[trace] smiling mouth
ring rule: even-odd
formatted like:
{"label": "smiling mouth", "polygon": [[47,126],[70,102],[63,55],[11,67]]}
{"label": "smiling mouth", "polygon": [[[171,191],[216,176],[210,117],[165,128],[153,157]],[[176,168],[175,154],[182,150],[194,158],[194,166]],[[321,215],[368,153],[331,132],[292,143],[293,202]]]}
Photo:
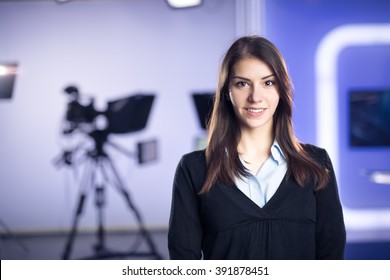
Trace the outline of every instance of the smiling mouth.
{"label": "smiling mouth", "polygon": [[266,109],[262,108],[257,108],[259,109],[253,108],[246,108],[247,111],[253,113],[261,113]]}

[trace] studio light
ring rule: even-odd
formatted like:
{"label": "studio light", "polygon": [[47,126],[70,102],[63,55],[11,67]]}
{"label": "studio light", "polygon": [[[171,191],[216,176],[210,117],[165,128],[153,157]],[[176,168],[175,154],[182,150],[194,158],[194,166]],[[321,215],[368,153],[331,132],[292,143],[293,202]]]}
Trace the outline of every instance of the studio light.
{"label": "studio light", "polygon": [[17,73],[17,64],[0,64],[0,76],[12,75],[16,75]]}
{"label": "studio light", "polygon": [[198,118],[199,124],[203,130],[207,129],[208,122],[211,115],[212,110],[214,102],[215,93],[213,92],[198,92],[192,94],[193,102],[195,106]]}
{"label": "studio light", "polygon": [[18,65],[17,63],[0,63],[0,99],[11,99],[11,98],[13,94],[13,90],[17,73],[17,69]]}
{"label": "studio light", "polygon": [[201,5],[202,1],[203,0],[167,0],[168,3],[170,7],[175,8],[186,8],[195,7]]}
{"label": "studio light", "polygon": [[212,111],[215,96],[215,92],[209,92],[201,92],[193,93],[192,96],[193,102],[195,106],[198,118],[198,122],[203,131],[203,135],[196,137],[195,142],[195,149],[197,150],[206,149],[208,139],[207,134],[207,128],[208,124]]}

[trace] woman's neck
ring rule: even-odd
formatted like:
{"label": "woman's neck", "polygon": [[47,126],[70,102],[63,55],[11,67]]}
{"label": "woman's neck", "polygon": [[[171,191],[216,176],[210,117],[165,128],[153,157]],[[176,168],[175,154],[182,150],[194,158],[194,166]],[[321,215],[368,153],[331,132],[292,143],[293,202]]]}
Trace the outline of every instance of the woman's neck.
{"label": "woman's neck", "polygon": [[238,152],[243,159],[247,162],[262,162],[266,160],[270,155],[271,147],[274,141],[274,135],[272,129],[264,129],[250,130],[242,129],[241,134],[241,138],[238,147]]}

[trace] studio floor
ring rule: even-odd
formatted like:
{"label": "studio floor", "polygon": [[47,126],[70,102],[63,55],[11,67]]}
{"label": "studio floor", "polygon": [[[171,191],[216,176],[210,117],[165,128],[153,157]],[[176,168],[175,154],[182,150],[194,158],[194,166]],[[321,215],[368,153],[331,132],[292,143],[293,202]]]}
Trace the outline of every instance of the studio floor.
{"label": "studio floor", "polygon": [[[2,235],[0,239],[0,259],[5,260],[51,260],[72,259],[157,259],[158,257],[162,259],[169,259],[167,244],[167,230],[147,231],[154,246],[154,250],[141,234],[133,232],[110,232],[104,235],[105,250],[95,251],[96,245],[102,242],[97,242],[98,238],[96,233],[83,233],[77,234],[73,240],[72,245],[70,250],[66,250],[66,245],[69,235],[65,233],[47,234]],[[390,260],[390,235],[386,233],[376,234],[376,241],[373,241],[373,234],[369,235],[366,233],[359,235],[356,233],[351,233],[346,248],[345,259],[354,260]],[[65,258],[66,251],[69,253]]]}
{"label": "studio floor", "polygon": [[151,239],[151,247],[144,236],[138,233],[111,232],[104,235],[104,250],[96,250],[97,245],[102,245],[96,233],[85,233],[77,234],[72,243],[70,251],[66,249],[69,235],[62,233],[52,234],[7,236],[0,239],[0,259],[7,260],[30,260],[28,259],[45,260],[78,259],[169,259],[167,245],[167,236],[166,231],[160,231],[147,232]]}

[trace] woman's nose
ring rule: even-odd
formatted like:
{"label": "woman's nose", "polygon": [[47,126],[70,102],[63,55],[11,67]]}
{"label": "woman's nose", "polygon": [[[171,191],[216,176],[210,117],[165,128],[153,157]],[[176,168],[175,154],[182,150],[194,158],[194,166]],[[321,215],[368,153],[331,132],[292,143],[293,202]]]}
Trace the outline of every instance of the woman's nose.
{"label": "woman's nose", "polygon": [[263,96],[262,89],[260,86],[254,86],[251,91],[251,93],[249,97],[249,101],[255,103],[261,102],[263,100]]}

